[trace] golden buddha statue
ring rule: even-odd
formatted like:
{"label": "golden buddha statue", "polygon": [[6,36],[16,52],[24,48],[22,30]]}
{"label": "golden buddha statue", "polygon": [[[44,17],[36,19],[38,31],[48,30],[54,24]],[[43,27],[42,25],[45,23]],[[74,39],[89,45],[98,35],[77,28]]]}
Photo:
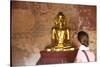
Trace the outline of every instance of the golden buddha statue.
{"label": "golden buddha statue", "polygon": [[56,26],[52,27],[52,32],[51,30],[52,34],[51,32],[51,38],[52,42],[51,47],[49,47],[48,46],[47,51],[60,51],[73,50],[72,46],[68,44],[69,42],[69,37],[70,39],[69,34],[69,30],[66,26],[65,21],[65,17],[63,13],[61,12],[59,12],[55,19],[55,25]]}

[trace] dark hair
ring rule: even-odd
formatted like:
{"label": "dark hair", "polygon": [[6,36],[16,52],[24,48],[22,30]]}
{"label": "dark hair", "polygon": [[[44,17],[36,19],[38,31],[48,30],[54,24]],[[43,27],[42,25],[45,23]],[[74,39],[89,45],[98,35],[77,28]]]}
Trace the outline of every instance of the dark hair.
{"label": "dark hair", "polygon": [[[87,33],[83,31],[79,31],[81,32],[78,32],[78,39],[82,45],[86,46],[87,48],[89,44],[89,37]],[[84,40],[83,37],[86,37]],[[83,38],[83,42],[82,40]]]}

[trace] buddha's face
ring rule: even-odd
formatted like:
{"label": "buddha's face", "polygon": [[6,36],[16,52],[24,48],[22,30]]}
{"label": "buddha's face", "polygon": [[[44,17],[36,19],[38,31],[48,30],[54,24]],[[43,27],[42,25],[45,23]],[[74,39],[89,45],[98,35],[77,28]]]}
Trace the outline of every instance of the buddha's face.
{"label": "buddha's face", "polygon": [[60,12],[60,14],[59,12],[55,19],[55,26],[57,26],[59,28],[63,28],[65,24],[65,15],[64,17],[63,13]]}
{"label": "buddha's face", "polygon": [[63,28],[64,24],[64,17],[61,15],[59,15],[58,20],[59,18],[58,22],[58,26],[59,28]]}
{"label": "buddha's face", "polygon": [[59,27],[60,29],[63,28],[63,23],[61,23],[63,22],[59,23]]}

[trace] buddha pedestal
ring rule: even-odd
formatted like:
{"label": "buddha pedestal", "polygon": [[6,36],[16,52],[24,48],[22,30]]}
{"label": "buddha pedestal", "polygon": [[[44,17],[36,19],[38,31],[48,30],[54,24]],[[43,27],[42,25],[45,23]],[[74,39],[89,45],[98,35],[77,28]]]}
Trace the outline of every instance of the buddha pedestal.
{"label": "buddha pedestal", "polygon": [[41,51],[40,54],[41,52],[41,57],[37,63],[37,65],[51,64],[56,64],[69,63],[73,63],[74,61],[78,50],[73,50],[75,51],[49,51],[51,52],[45,51]]}

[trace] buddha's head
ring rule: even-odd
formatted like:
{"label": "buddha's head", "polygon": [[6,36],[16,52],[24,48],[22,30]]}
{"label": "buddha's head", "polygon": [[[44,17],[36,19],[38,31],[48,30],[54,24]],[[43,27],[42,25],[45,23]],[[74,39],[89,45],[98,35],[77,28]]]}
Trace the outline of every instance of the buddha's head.
{"label": "buddha's head", "polygon": [[59,12],[56,17],[55,20],[55,26],[56,26],[60,28],[64,28],[63,27],[65,24],[65,17],[63,13],[61,12]]}

